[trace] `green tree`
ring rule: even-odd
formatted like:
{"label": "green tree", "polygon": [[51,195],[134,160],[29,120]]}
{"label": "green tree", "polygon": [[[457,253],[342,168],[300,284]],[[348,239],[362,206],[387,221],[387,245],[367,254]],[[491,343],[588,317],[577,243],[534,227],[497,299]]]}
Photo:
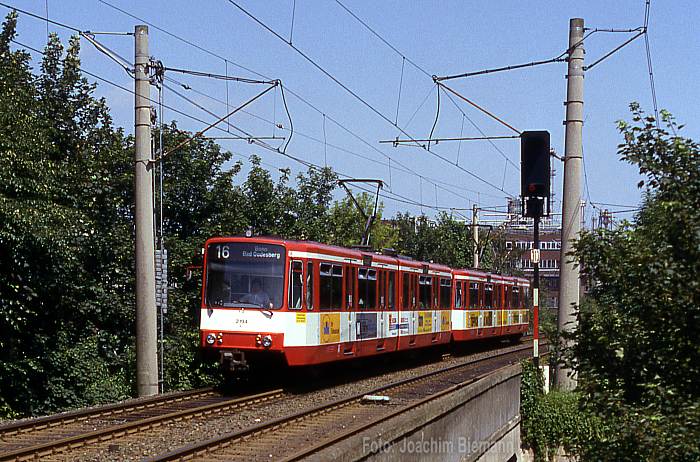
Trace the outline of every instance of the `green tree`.
{"label": "green tree", "polygon": [[[457,268],[468,268],[473,266],[473,256],[474,242],[471,226],[462,221],[457,220],[445,212],[439,212],[434,221],[423,215],[414,218],[408,214],[397,214],[395,221],[398,232],[398,242],[397,247],[400,252],[423,261],[433,261]],[[499,234],[480,231],[480,240],[489,250],[482,253],[481,268],[489,270],[502,270],[493,266],[493,261],[499,261],[494,256],[505,252],[504,244],[499,246],[494,238]]]}
{"label": "green tree", "polygon": [[309,168],[306,174],[298,174],[295,195],[290,197],[292,204],[287,205],[287,209],[293,213],[293,221],[286,226],[291,232],[291,237],[322,242],[328,241],[330,232],[328,223],[333,191],[336,187],[337,176],[329,167],[321,169]]}
{"label": "green tree", "polygon": [[[330,230],[327,237],[327,242],[341,246],[353,246],[361,243],[366,223],[365,218],[350,197],[346,197],[334,203],[330,209],[328,219]],[[377,208],[377,213],[370,231],[370,244],[373,249],[395,248],[397,232],[389,225],[382,221],[384,205],[380,202]],[[375,200],[374,194],[363,192],[354,196],[366,215],[370,216],[374,208]]]}
{"label": "green tree", "polygon": [[620,122],[619,127],[624,139],[618,150],[622,159],[637,166],[646,179],[638,185],[646,188],[643,206],[634,223],[625,223],[615,230],[598,230],[583,233],[576,247],[576,255],[582,263],[583,274],[593,283],[587,300],[578,311],[579,324],[573,335],[575,345],[568,360],[578,373],[579,388],[583,394],[582,402],[587,409],[604,420],[611,430],[602,437],[592,440],[581,449],[584,460],[700,460],[700,446],[700,344],[697,333],[700,326],[700,150],[696,142],[676,135],[681,128],[668,113],[663,113],[664,130],[657,128],[654,118],[645,115],[636,104],[632,104],[632,124]]}
{"label": "green tree", "polygon": [[[88,403],[91,398],[114,399],[124,396],[129,387],[115,387],[109,380],[109,374],[98,376],[90,384],[91,392],[85,391],[87,374],[61,369],[57,352],[92,344],[102,346],[107,337],[100,335],[101,324],[107,320],[107,303],[100,303],[100,298],[112,290],[114,279],[118,274],[103,271],[111,260],[103,257],[106,247],[100,245],[103,235],[119,232],[111,219],[103,220],[111,207],[105,201],[109,194],[87,192],[95,184],[104,185],[103,173],[109,170],[111,155],[122,151],[120,132],[114,132],[104,102],[89,97],[92,87],[79,77],[78,44],[74,39],[65,55],[57,37],[50,36],[38,78],[31,74],[28,54],[10,49],[10,41],[15,37],[16,15],[12,13],[7,17],[0,35],[0,174],[0,257],[0,320],[3,337],[0,358],[0,387],[6,407],[14,412],[33,413]],[[98,353],[91,357],[86,369],[121,372],[121,361]],[[105,295],[104,300],[114,303],[114,299]],[[111,223],[106,229],[98,225]]]}

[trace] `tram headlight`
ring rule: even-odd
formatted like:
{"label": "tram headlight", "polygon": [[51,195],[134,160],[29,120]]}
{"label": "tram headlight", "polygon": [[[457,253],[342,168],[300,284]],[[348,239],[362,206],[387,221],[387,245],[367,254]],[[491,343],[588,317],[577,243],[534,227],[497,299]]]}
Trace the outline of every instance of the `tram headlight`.
{"label": "tram headlight", "polygon": [[206,342],[208,345],[212,345],[216,342],[216,338],[215,334],[211,333],[206,336]]}
{"label": "tram headlight", "polygon": [[270,348],[272,344],[272,339],[270,335],[266,335],[262,338],[261,342],[262,346],[266,348]]}

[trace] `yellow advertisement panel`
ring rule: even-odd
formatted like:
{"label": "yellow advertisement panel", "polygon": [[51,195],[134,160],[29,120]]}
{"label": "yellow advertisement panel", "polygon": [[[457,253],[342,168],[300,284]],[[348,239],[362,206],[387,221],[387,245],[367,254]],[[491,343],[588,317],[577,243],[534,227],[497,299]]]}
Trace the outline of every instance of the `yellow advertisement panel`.
{"label": "yellow advertisement panel", "polygon": [[296,323],[306,323],[306,313],[296,313]]}
{"label": "yellow advertisement panel", "polygon": [[332,343],[336,343],[340,342],[340,313],[321,313],[320,318],[320,344]]}
{"label": "yellow advertisement panel", "polygon": [[432,332],[432,313],[429,311],[418,311],[418,324],[417,329],[418,333],[428,333]]}
{"label": "yellow advertisement panel", "polygon": [[467,328],[478,328],[478,324],[479,312],[469,312],[467,318]]}
{"label": "yellow advertisement panel", "polygon": [[451,312],[449,311],[441,311],[441,331],[447,331],[451,330]]}

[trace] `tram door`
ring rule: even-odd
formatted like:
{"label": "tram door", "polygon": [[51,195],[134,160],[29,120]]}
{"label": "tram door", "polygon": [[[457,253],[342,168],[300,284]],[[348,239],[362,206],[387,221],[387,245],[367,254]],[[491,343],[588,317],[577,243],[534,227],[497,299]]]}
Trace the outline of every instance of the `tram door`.
{"label": "tram door", "polygon": [[355,286],[357,278],[356,275],[356,270],[353,266],[346,265],[345,270],[345,309],[342,315],[345,319],[348,334],[347,339],[343,346],[343,354],[347,356],[356,354],[354,348],[356,338],[355,317],[355,311],[356,307],[355,300],[356,299],[355,294],[356,293]]}
{"label": "tram door", "polygon": [[379,288],[379,301],[377,317],[377,327],[376,332],[377,342],[376,351],[381,351],[385,350],[386,324],[386,319],[385,321],[387,306],[387,272],[384,270],[378,270]]}
{"label": "tram door", "polygon": [[478,324],[477,335],[479,336],[483,335],[484,321],[484,290],[483,283],[479,282],[477,286],[478,288],[478,307],[479,311]]}
{"label": "tram door", "polygon": [[431,295],[431,313],[432,323],[431,330],[432,334],[431,339],[431,343],[435,343],[438,341],[440,334],[440,307],[439,303],[440,281],[438,277],[434,276],[431,279],[432,286]]}
{"label": "tram door", "polygon": [[418,319],[418,314],[416,310],[417,298],[417,275],[408,272],[402,273],[402,289],[403,297],[400,316],[400,335],[408,337],[408,345],[413,346],[416,342],[416,338]]}

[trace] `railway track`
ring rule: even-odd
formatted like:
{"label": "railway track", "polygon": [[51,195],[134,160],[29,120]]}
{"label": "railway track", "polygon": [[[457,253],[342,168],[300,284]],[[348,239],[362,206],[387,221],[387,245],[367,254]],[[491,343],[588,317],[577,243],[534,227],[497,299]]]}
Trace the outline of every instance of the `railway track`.
{"label": "railway track", "polygon": [[[161,456],[145,459],[149,462],[190,461],[237,461],[275,460],[292,461],[301,460],[341,440],[408,410],[428,400],[436,398],[449,392],[456,387],[464,386],[497,369],[527,357],[532,347],[529,342],[523,345],[506,348],[463,363],[385,385],[366,393],[358,394],[320,405],[239,431],[227,434],[200,443],[189,445]],[[367,395],[389,396],[389,401],[367,401]],[[543,351],[546,345],[540,344]]]}
{"label": "railway track", "polygon": [[238,409],[255,404],[280,398],[284,390],[278,389],[243,397],[226,397],[218,393],[212,388],[203,389],[132,401],[23,421],[0,426],[0,461],[21,461],[60,456],[67,451],[72,451],[99,442],[104,442],[164,425],[170,422],[197,418]]}

